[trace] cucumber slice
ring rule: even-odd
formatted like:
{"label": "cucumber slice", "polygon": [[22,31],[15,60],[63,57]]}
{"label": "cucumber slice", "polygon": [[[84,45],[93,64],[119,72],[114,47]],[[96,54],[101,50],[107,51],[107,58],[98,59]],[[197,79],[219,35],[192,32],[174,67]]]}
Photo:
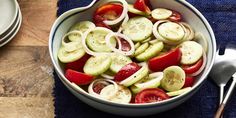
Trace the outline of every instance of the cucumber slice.
{"label": "cucumber slice", "polygon": [[136,59],[139,61],[145,61],[149,60],[149,59],[154,57],[161,52],[164,47],[164,46],[163,42],[159,42],[157,43],[150,46],[148,46],[150,47],[146,49],[145,52],[142,53],[136,56]]}
{"label": "cucumber slice", "polygon": [[[81,22],[80,22],[71,27],[70,32],[73,31],[78,30],[76,31],[81,31],[83,33],[87,31],[88,29],[92,29],[96,27],[95,24],[89,21],[83,21]],[[68,37],[70,41],[75,41],[82,38],[81,36],[75,33],[71,34],[68,36]]]}
{"label": "cucumber slice", "polygon": [[83,69],[85,73],[90,75],[97,76],[107,71],[109,68],[111,64],[111,58],[109,56],[105,55],[101,55],[101,56],[92,57],[89,59],[88,60],[85,64],[84,68]]}
{"label": "cucumber slice", "polygon": [[182,40],[184,38],[185,34],[184,30],[182,26],[176,23],[172,22],[166,22],[162,24],[158,27],[158,31],[162,37],[163,37],[167,40],[176,42]]}
{"label": "cucumber slice", "polygon": [[144,40],[151,36],[152,32],[153,23],[148,19],[144,17],[133,17],[135,18],[131,18],[123,27],[123,34],[124,34],[129,37],[129,38],[135,42],[143,41]]}
{"label": "cucumber slice", "polygon": [[171,92],[167,92],[167,96],[168,95],[171,97],[180,95],[190,91],[192,88],[190,87],[186,87],[188,88],[184,88],[180,90]]}
{"label": "cucumber slice", "polygon": [[[106,44],[105,38],[107,34],[111,33],[112,31],[105,28],[97,27],[95,29],[91,30],[92,31],[88,33],[86,38],[86,42],[89,48],[93,50],[93,51],[100,52],[110,52],[112,51]],[[116,44],[116,40],[113,36],[111,40],[110,39],[112,46],[114,46],[115,48]]]}
{"label": "cucumber slice", "polygon": [[137,43],[136,43],[134,47],[135,47],[135,49],[139,48],[141,45],[141,43],[139,42]]}
{"label": "cucumber slice", "polygon": [[119,70],[124,66],[132,62],[132,60],[128,57],[124,56],[120,54],[115,54],[111,56],[112,62],[110,68],[110,70],[114,73],[118,73]]}
{"label": "cucumber slice", "polygon": [[160,42],[160,40],[156,39],[152,40],[148,42],[153,45],[154,44]]}
{"label": "cucumber slice", "polygon": [[159,73],[155,73],[157,74],[156,77],[151,77],[150,75],[147,77],[134,84],[136,86],[140,88],[151,88],[149,87],[153,88],[155,87],[155,88],[159,86],[160,84],[160,82],[163,78],[163,74],[164,76],[163,72],[157,72]]}
{"label": "cucumber slice", "polygon": [[142,53],[149,47],[149,43],[145,43],[143,44],[138,48],[137,49],[134,54],[134,56],[136,56]]}
{"label": "cucumber slice", "polygon": [[143,41],[141,42],[144,43],[148,42],[152,39],[151,35],[150,37],[146,39]]}
{"label": "cucumber slice", "polygon": [[71,51],[70,49],[70,51],[65,47],[61,47],[58,52],[58,59],[63,63],[68,63],[73,62],[79,59],[84,56],[86,52],[81,48],[76,48],[75,46],[75,50]]}
{"label": "cucumber slice", "polygon": [[167,68],[164,71],[164,77],[161,81],[161,85],[166,91],[170,91],[170,92],[179,90],[184,86],[185,82],[185,75],[186,77],[184,70],[178,66],[171,66]]}
{"label": "cucumber slice", "polygon": [[194,41],[185,41],[187,42],[183,42],[180,46],[180,49],[182,53],[181,62],[181,64],[190,65],[195,63],[202,57],[203,53],[203,47],[201,45]]}
{"label": "cucumber slice", "polygon": [[153,18],[157,20],[163,20],[168,18],[172,15],[172,11],[167,9],[162,8],[158,8],[154,10],[153,10],[151,15],[152,15]]}
{"label": "cucumber slice", "polygon": [[161,79],[163,79],[163,72],[158,72],[155,77],[150,77],[150,75],[142,79],[136,83],[131,87],[132,92],[136,94],[137,93],[145,89],[150,88],[156,88],[160,86]]}
{"label": "cucumber slice", "polygon": [[139,88],[134,85],[133,84],[130,88],[130,89],[134,95],[135,94],[136,94],[143,90],[142,88]]}
{"label": "cucumber slice", "polygon": [[128,11],[134,14],[136,14],[144,16],[148,16],[148,14],[147,13],[134,8],[135,7],[131,4],[128,4]]}
{"label": "cucumber slice", "polygon": [[142,79],[146,76],[148,75],[149,71],[148,67],[147,66],[146,64],[145,66],[144,66],[135,73],[126,79],[120,82],[120,84],[126,86],[127,87],[132,85],[138,81]]}
{"label": "cucumber slice", "polygon": [[126,104],[130,102],[131,100],[132,95],[129,89],[123,86],[119,85],[118,86],[118,90],[116,94],[115,92],[115,95],[111,97],[110,98],[110,94],[113,94],[115,90],[115,89],[114,85],[109,85],[107,86],[101,90],[100,95],[100,96],[109,101],[117,103]]}

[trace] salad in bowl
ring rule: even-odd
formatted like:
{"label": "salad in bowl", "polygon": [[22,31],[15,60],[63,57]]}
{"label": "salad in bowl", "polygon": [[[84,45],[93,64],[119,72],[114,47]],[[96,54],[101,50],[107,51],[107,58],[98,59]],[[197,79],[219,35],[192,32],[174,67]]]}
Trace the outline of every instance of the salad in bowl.
{"label": "salad in bowl", "polygon": [[[63,23],[55,23],[51,33],[52,39],[50,45],[57,48],[50,51],[56,69],[66,86],[75,93],[79,90],[82,94],[77,95],[85,102],[88,98],[92,101],[86,103],[92,105],[94,101],[102,101],[101,104],[109,104],[104,107],[111,107],[113,104],[117,111],[124,110],[123,107],[127,107],[127,111],[121,111],[127,114],[129,110],[136,109],[139,105],[144,107],[150,105],[163,105],[164,109],[157,111],[160,112],[169,109],[183,102],[173,103],[176,105],[168,105],[164,106],[164,104],[174,100],[178,100],[191,92],[197,90],[211,68],[214,57],[215,43],[213,33],[208,23],[204,31],[197,30],[200,26],[189,24],[189,18],[186,18],[186,13],[183,13],[175,8],[164,6],[169,3],[158,0],[133,0],[130,2],[123,0],[103,0],[98,2],[92,7],[81,9],[84,13],[73,18],[73,19],[80,18],[76,22],[69,17],[76,15],[76,11],[63,20],[57,20]],[[202,17],[204,23],[207,22],[204,18],[198,11],[194,11]],[[68,30],[62,29],[70,23]],[[60,39],[56,39],[54,35],[61,35]],[[186,6],[188,5],[192,7],[189,3],[182,1]],[[174,5],[178,6],[180,4],[175,1]],[[100,110],[104,105],[98,105]],[[199,21],[192,20],[200,25]],[[61,42],[55,43],[54,39]],[[63,33],[55,30],[63,30]],[[207,30],[211,31],[206,35]],[[206,39],[210,36],[213,39]],[[149,114],[154,111],[149,110]],[[187,8],[195,10],[195,8]],[[58,60],[57,64],[54,60]],[[88,8],[88,13],[85,12]],[[72,89],[77,88],[77,90]]]}

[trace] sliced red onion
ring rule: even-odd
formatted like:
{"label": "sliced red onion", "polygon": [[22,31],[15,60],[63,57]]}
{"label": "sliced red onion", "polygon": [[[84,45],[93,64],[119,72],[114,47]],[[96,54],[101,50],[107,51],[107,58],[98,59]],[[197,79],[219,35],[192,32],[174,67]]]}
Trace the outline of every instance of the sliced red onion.
{"label": "sliced red onion", "polygon": [[127,4],[126,0],[104,0],[105,3],[117,2],[122,3],[123,9],[122,13],[119,18],[118,18],[114,20],[107,20],[103,21],[105,24],[110,25],[114,25],[120,23],[125,17],[128,13],[128,2]]}
{"label": "sliced red onion", "polygon": [[89,48],[86,43],[86,39],[88,34],[93,31],[96,30],[104,30],[108,32],[112,33],[112,31],[106,28],[101,27],[97,27],[93,29],[90,29],[84,33],[83,37],[82,38],[82,45],[84,49],[86,52],[87,53],[90,55],[97,56],[105,54],[105,55],[109,55],[111,53],[103,52],[97,52],[93,51],[90,49]]}
{"label": "sliced red onion", "polygon": [[156,22],[153,27],[153,32],[154,36],[158,39],[156,40],[159,40],[167,44],[172,45],[177,45],[180,43],[178,42],[172,42],[167,40],[160,35],[158,31],[158,28],[160,24],[166,22],[171,22],[167,20],[161,20],[157,22]]}
{"label": "sliced red onion", "polygon": [[[128,56],[133,55],[135,50],[133,41],[125,35],[120,33],[109,33],[106,37],[106,42],[107,46],[111,48],[111,50],[115,52],[116,53],[117,53]],[[114,47],[112,45],[110,41],[113,36],[117,37],[115,36],[117,36],[125,40],[130,44],[131,50],[126,52],[127,51],[124,51],[117,49]]]}
{"label": "sliced red onion", "polygon": [[156,72],[149,74],[150,79],[151,78],[156,78],[161,76],[159,75],[163,75],[163,72]]}
{"label": "sliced red onion", "polygon": [[89,86],[88,89],[88,93],[94,96],[95,97],[103,99],[103,97],[101,97],[98,93],[94,92],[93,88],[94,86],[94,84],[99,83],[104,83],[105,85],[109,85],[109,83],[113,84],[115,88],[115,90],[113,94],[115,95],[118,91],[118,87],[117,83],[111,80],[107,79],[96,79],[98,80],[94,80]]}
{"label": "sliced red onion", "polygon": [[194,31],[193,30],[189,24],[183,22],[179,23],[183,26],[185,27],[183,28],[185,28],[187,32],[187,36],[186,41],[193,40],[193,39],[195,35]]}
{"label": "sliced red onion", "polygon": [[160,24],[167,22],[171,22],[167,20],[161,20],[157,22],[156,22],[153,27],[153,32],[154,36],[158,39],[156,40],[159,40],[169,45],[174,45],[174,46],[179,44],[183,42],[183,41],[187,41],[185,40],[192,37],[189,36],[190,31],[188,31],[184,25],[180,23],[178,23],[181,27],[182,25],[183,31],[184,29],[185,34],[182,40],[176,42],[170,41],[167,39],[166,39],[160,35],[158,31],[158,26],[159,28]]}
{"label": "sliced red onion", "polygon": [[203,51],[203,63],[199,70],[196,72],[192,74],[189,75],[192,76],[196,76],[200,74],[204,69],[206,65],[207,60],[206,53],[207,52]]}
{"label": "sliced red onion", "polygon": [[113,80],[114,78],[114,76],[111,76],[107,74],[102,74],[100,75],[106,79],[109,79]]}
{"label": "sliced red onion", "polygon": [[118,31],[120,34],[122,32],[124,25],[128,22],[129,18],[128,14],[127,14],[121,25],[121,26]]}
{"label": "sliced red onion", "polygon": [[72,52],[78,49],[79,48],[80,48],[81,39],[80,40],[76,41],[66,41],[67,38],[69,40],[67,37],[72,34],[77,34],[81,35],[81,37],[82,39],[83,33],[80,31],[72,31],[68,33],[63,36],[62,41],[62,46],[64,46],[66,51],[68,52]]}

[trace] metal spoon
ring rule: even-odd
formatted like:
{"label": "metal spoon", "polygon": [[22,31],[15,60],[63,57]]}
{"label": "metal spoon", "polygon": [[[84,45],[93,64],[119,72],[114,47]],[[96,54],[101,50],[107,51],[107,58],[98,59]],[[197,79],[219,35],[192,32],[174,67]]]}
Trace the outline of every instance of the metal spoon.
{"label": "metal spoon", "polygon": [[[213,66],[212,73],[213,75],[221,77],[224,79],[226,80],[224,81],[231,79],[233,76],[233,82],[232,82],[230,87],[224,99],[216,113],[215,118],[219,118],[223,112],[225,106],[233,91],[236,84],[236,45],[228,44],[225,50],[225,54],[220,56],[220,59],[217,59],[215,65]],[[220,83],[219,80],[218,83]],[[218,77],[214,77],[216,78]],[[214,79],[213,77],[212,79]]]}
{"label": "metal spoon", "polygon": [[[217,50],[217,53],[214,64],[211,71],[209,76],[210,76],[213,81],[220,87],[220,97],[219,104],[221,104],[223,100],[224,90],[224,88],[227,83],[230,79],[232,75],[231,69],[229,67],[231,64],[227,62],[232,58],[228,56],[233,56],[234,54],[227,52],[228,46],[227,49],[226,49],[224,54],[223,55],[219,54],[219,53],[225,51],[221,49],[225,49],[223,48],[221,48]],[[232,47],[231,45],[230,47]]]}
{"label": "metal spoon", "polygon": [[224,110],[225,106],[227,103],[230,97],[231,96],[234,89],[236,85],[236,71],[232,77],[233,77],[233,80],[227,93],[223,101],[219,107],[216,113],[214,118],[220,118]]}

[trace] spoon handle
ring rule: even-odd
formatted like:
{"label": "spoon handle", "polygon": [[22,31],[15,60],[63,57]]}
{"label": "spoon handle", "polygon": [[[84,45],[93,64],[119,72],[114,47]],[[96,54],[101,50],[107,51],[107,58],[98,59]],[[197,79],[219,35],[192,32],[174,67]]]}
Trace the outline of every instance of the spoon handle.
{"label": "spoon handle", "polygon": [[[228,100],[230,97],[231,96],[236,84],[236,77],[234,76],[233,79],[233,81],[230,86],[229,90],[228,90],[224,99],[222,103],[218,109],[216,113],[214,118],[220,118],[220,117],[224,110],[226,103],[227,105]],[[236,73],[234,74],[235,75]]]}
{"label": "spoon handle", "polygon": [[220,87],[220,97],[219,106],[223,101],[224,90],[225,84],[221,84]]}

